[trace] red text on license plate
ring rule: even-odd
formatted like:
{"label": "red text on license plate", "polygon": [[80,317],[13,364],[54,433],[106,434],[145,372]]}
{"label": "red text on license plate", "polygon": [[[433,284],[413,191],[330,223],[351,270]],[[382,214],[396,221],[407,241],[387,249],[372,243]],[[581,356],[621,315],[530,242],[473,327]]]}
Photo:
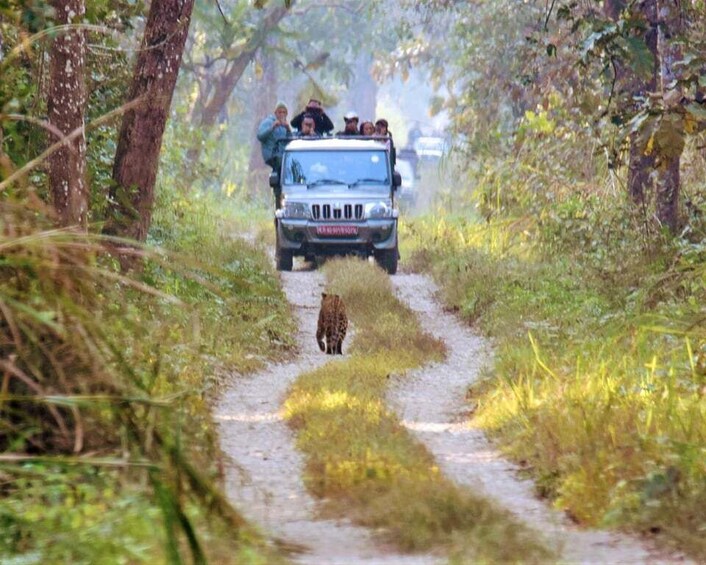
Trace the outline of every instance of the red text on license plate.
{"label": "red text on license plate", "polygon": [[324,225],[322,226],[317,226],[317,235],[324,236],[353,236],[357,235],[358,231],[357,226],[339,225]]}

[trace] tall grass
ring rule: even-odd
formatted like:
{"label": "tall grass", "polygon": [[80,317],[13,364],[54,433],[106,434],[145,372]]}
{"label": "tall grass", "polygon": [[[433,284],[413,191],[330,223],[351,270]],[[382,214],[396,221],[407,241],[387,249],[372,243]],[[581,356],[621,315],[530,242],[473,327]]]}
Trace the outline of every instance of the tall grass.
{"label": "tall grass", "polygon": [[[548,223],[529,227],[535,241],[500,224],[448,226],[446,221],[429,218],[406,228],[415,267],[433,272],[447,304],[495,338],[497,362],[490,377],[470,393],[478,407],[473,422],[494,434],[506,451],[527,464],[542,491],[581,524],[614,526],[664,534],[700,559],[706,556],[702,533],[706,526],[702,509],[706,500],[706,339],[703,306],[706,296],[706,282],[702,246],[685,240],[670,243],[655,237],[648,246],[639,230],[617,229],[607,205],[594,233],[588,228],[577,241],[576,230],[561,234]],[[511,245],[504,247],[493,243],[500,227]],[[613,225],[609,239],[601,233],[602,222]],[[434,226],[442,226],[450,237],[436,237]]]}
{"label": "tall grass", "polygon": [[169,237],[173,248],[184,242],[182,253],[144,249],[145,270],[140,276],[122,276],[103,252],[103,241],[89,235],[54,230],[41,209],[5,200],[0,206],[0,336],[2,384],[0,391],[0,469],[3,479],[0,503],[0,556],[36,562],[181,562],[188,554],[193,562],[237,560],[245,554],[264,561],[279,559],[222,496],[219,486],[218,455],[208,411],[208,394],[216,382],[212,374],[221,366],[245,371],[287,351],[289,314],[267,260],[223,236],[213,225],[198,225],[185,214],[179,227],[194,237],[187,243],[183,233]]}
{"label": "tall grass", "polygon": [[342,296],[355,328],[355,338],[349,348],[350,356],[300,376],[292,388],[285,405],[287,418],[297,434],[297,445],[306,455],[306,484],[315,495],[325,498],[330,512],[350,517],[358,523],[375,528],[388,540],[407,551],[443,550],[461,562],[540,562],[551,555],[533,536],[486,500],[455,486],[443,476],[429,452],[412,438],[384,403],[389,376],[440,358],[444,355],[444,345],[422,332],[415,315],[394,296],[389,279],[382,271],[363,261],[338,260],[327,263],[328,290]]}

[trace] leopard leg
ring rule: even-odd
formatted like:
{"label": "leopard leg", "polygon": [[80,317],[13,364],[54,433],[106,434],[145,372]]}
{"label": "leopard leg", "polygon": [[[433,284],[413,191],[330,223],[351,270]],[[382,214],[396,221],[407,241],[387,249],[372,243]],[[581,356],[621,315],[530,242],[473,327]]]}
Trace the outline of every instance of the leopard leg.
{"label": "leopard leg", "polygon": [[326,335],[326,354],[334,354],[335,350],[334,349],[334,341],[332,333],[330,330],[327,330]]}

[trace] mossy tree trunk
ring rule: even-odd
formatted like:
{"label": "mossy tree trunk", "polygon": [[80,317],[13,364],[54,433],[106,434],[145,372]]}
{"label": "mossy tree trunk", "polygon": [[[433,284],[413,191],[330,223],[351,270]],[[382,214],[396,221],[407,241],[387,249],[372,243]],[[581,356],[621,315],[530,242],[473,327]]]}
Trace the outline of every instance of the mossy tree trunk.
{"label": "mossy tree trunk", "polygon": [[[655,155],[645,153],[645,145],[638,133],[633,133],[630,137],[630,145],[628,175],[628,193],[632,201],[637,205],[644,206],[648,193],[653,189],[652,174],[655,164]],[[642,4],[643,13],[649,25],[643,37],[644,41],[654,60],[652,76],[647,80],[633,75],[631,92],[634,98],[646,98],[650,92],[654,92],[656,88],[657,78],[659,71],[659,55],[657,51],[656,12],[656,0],[648,0]]]}
{"label": "mossy tree trunk", "polygon": [[151,222],[154,199],[154,193],[161,145],[190,23],[194,0],[153,0],[151,6],[135,68],[128,100],[137,104],[124,114],[113,169],[114,186],[111,190],[112,207],[111,215],[105,229],[106,233],[117,235],[144,242]]}
{"label": "mossy tree trunk", "polygon": [[[252,134],[254,140],[261,119],[274,112],[274,107],[277,102],[277,89],[278,81],[276,60],[273,52],[264,52],[260,54],[259,60],[262,70],[262,74],[261,78],[258,82],[258,95],[254,103],[253,111],[256,117]],[[261,146],[259,142],[252,142],[249,160],[249,171],[251,172],[267,168],[262,157]],[[290,108],[288,119],[290,120],[298,111],[294,108]]]}
{"label": "mossy tree trunk", "polygon": [[[86,42],[84,32],[77,27],[61,30],[52,44],[50,54],[50,80],[48,96],[48,120],[56,133],[50,134],[50,142],[54,143],[73,132],[79,132],[49,157],[49,177],[52,199],[58,220],[63,226],[79,226],[86,229],[88,210],[88,188],[86,180],[86,140],[84,126],[84,115],[86,100],[86,91],[84,75]],[[56,23],[63,26],[80,24],[85,14],[84,0],[52,0],[51,4],[55,11]]]}
{"label": "mossy tree trunk", "polygon": [[656,0],[658,17],[657,26],[657,47],[659,55],[659,78],[658,85],[662,101],[663,116],[657,145],[660,149],[656,171],[657,175],[656,186],[656,214],[659,221],[673,233],[677,231],[679,224],[680,172],[681,156],[684,148],[686,135],[681,105],[683,96],[682,90],[677,82],[678,74],[677,67],[684,57],[678,40],[683,28],[683,16],[679,2],[671,0]]}

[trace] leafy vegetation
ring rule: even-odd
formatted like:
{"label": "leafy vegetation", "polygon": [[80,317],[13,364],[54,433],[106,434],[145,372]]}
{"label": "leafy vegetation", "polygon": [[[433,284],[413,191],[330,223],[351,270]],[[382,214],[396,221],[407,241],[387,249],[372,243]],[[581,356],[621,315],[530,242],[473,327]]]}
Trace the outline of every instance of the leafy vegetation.
{"label": "leafy vegetation", "polygon": [[14,207],[4,202],[0,296],[4,320],[2,327],[3,367],[2,454],[0,461],[3,482],[1,554],[30,560],[92,562],[108,559],[145,562],[157,559],[177,560],[187,550],[195,560],[238,561],[238,555],[277,559],[218,491],[219,461],[208,404],[220,371],[248,371],[288,351],[292,322],[273,273],[264,256],[231,235],[233,216],[220,202],[205,198],[188,202],[165,190],[155,226],[163,251],[142,250],[148,258],[140,276],[120,275],[104,256],[99,239],[51,229],[25,202]]}
{"label": "leafy vegetation", "polygon": [[355,334],[348,359],[332,362],[317,370],[300,376],[292,388],[285,404],[286,415],[297,434],[297,445],[307,456],[305,481],[312,493],[325,498],[330,512],[351,517],[360,524],[381,529],[386,537],[408,552],[442,548],[464,562],[469,559],[482,562],[540,562],[550,555],[528,532],[484,499],[458,488],[443,477],[430,454],[406,432],[397,419],[385,406],[385,392],[390,374],[397,374],[443,356],[443,345],[421,331],[414,314],[395,298],[388,278],[382,271],[359,260],[338,260],[326,264],[329,290],[342,296],[355,327]]}
{"label": "leafy vegetation", "polygon": [[[487,222],[442,213],[408,222],[401,237],[412,267],[433,273],[443,290],[444,302],[494,339],[497,361],[485,380],[471,391],[476,410],[473,422],[491,432],[508,453],[525,463],[542,493],[581,524],[620,527],[661,534],[702,559],[706,553],[700,532],[706,527],[703,519],[706,431],[706,335],[703,328],[706,286],[704,245],[705,225],[700,215],[692,217],[680,237],[672,238],[653,227],[610,187],[609,177],[567,175],[566,161],[545,160],[556,150],[572,154],[577,146],[567,147],[561,126],[546,132],[529,120],[519,134],[516,155],[496,159],[468,181],[474,188],[473,196],[465,199],[459,191],[457,204],[482,210]],[[685,186],[695,200],[703,200],[703,182],[695,179]],[[702,157],[691,148],[686,157],[700,163]]]}
{"label": "leafy vegetation", "polygon": [[[702,559],[704,487],[705,251],[703,0],[673,3],[499,1],[472,4],[437,0],[319,5],[241,0],[197,4],[163,150],[156,204],[148,239],[150,245],[125,248],[143,259],[134,273],[122,274],[106,255],[98,234],[115,199],[116,118],[127,95],[147,9],[140,0],[88,1],[80,26],[87,38],[85,85],[87,228],[83,234],[56,229],[56,211],[49,211],[51,168],[42,163],[9,184],[5,180],[45,151],[53,136],[47,102],[53,53],[58,0],[0,1],[0,343],[2,378],[0,389],[0,551],[20,561],[176,561],[188,551],[194,560],[239,561],[277,560],[221,496],[208,400],[225,368],[246,372],[289,352],[291,320],[266,259],[232,234],[234,224],[253,226],[253,207],[271,198],[251,134],[254,125],[282,95],[295,107],[314,94],[330,106],[341,100],[365,114],[375,112],[371,59],[377,79],[396,74],[438,88],[430,113],[446,111],[456,142],[448,184],[432,199],[439,213],[404,226],[402,257],[439,278],[447,303],[494,337],[499,347],[495,374],[474,391],[479,422],[530,468],[542,490],[580,522],[665,532]],[[362,456],[352,462],[304,432],[303,444],[321,449],[322,460],[312,460],[312,489],[356,504],[361,522],[409,529],[395,534],[404,547],[427,547],[438,533],[443,543],[456,544],[445,531],[476,527],[453,514],[453,505],[487,514],[438,477],[427,454],[408,439],[381,404],[385,375],[417,364],[439,352],[422,337],[418,353],[405,354],[402,325],[418,331],[412,318],[392,313],[378,327],[396,332],[360,332],[351,361],[304,378],[290,404],[294,424],[321,431],[333,408],[347,431],[376,421],[389,439],[389,461],[357,436],[351,451]],[[400,141],[412,116],[385,107]],[[386,523],[373,499],[389,503],[400,514]],[[502,551],[490,542],[482,556]],[[420,506],[397,503],[416,496]]]}

